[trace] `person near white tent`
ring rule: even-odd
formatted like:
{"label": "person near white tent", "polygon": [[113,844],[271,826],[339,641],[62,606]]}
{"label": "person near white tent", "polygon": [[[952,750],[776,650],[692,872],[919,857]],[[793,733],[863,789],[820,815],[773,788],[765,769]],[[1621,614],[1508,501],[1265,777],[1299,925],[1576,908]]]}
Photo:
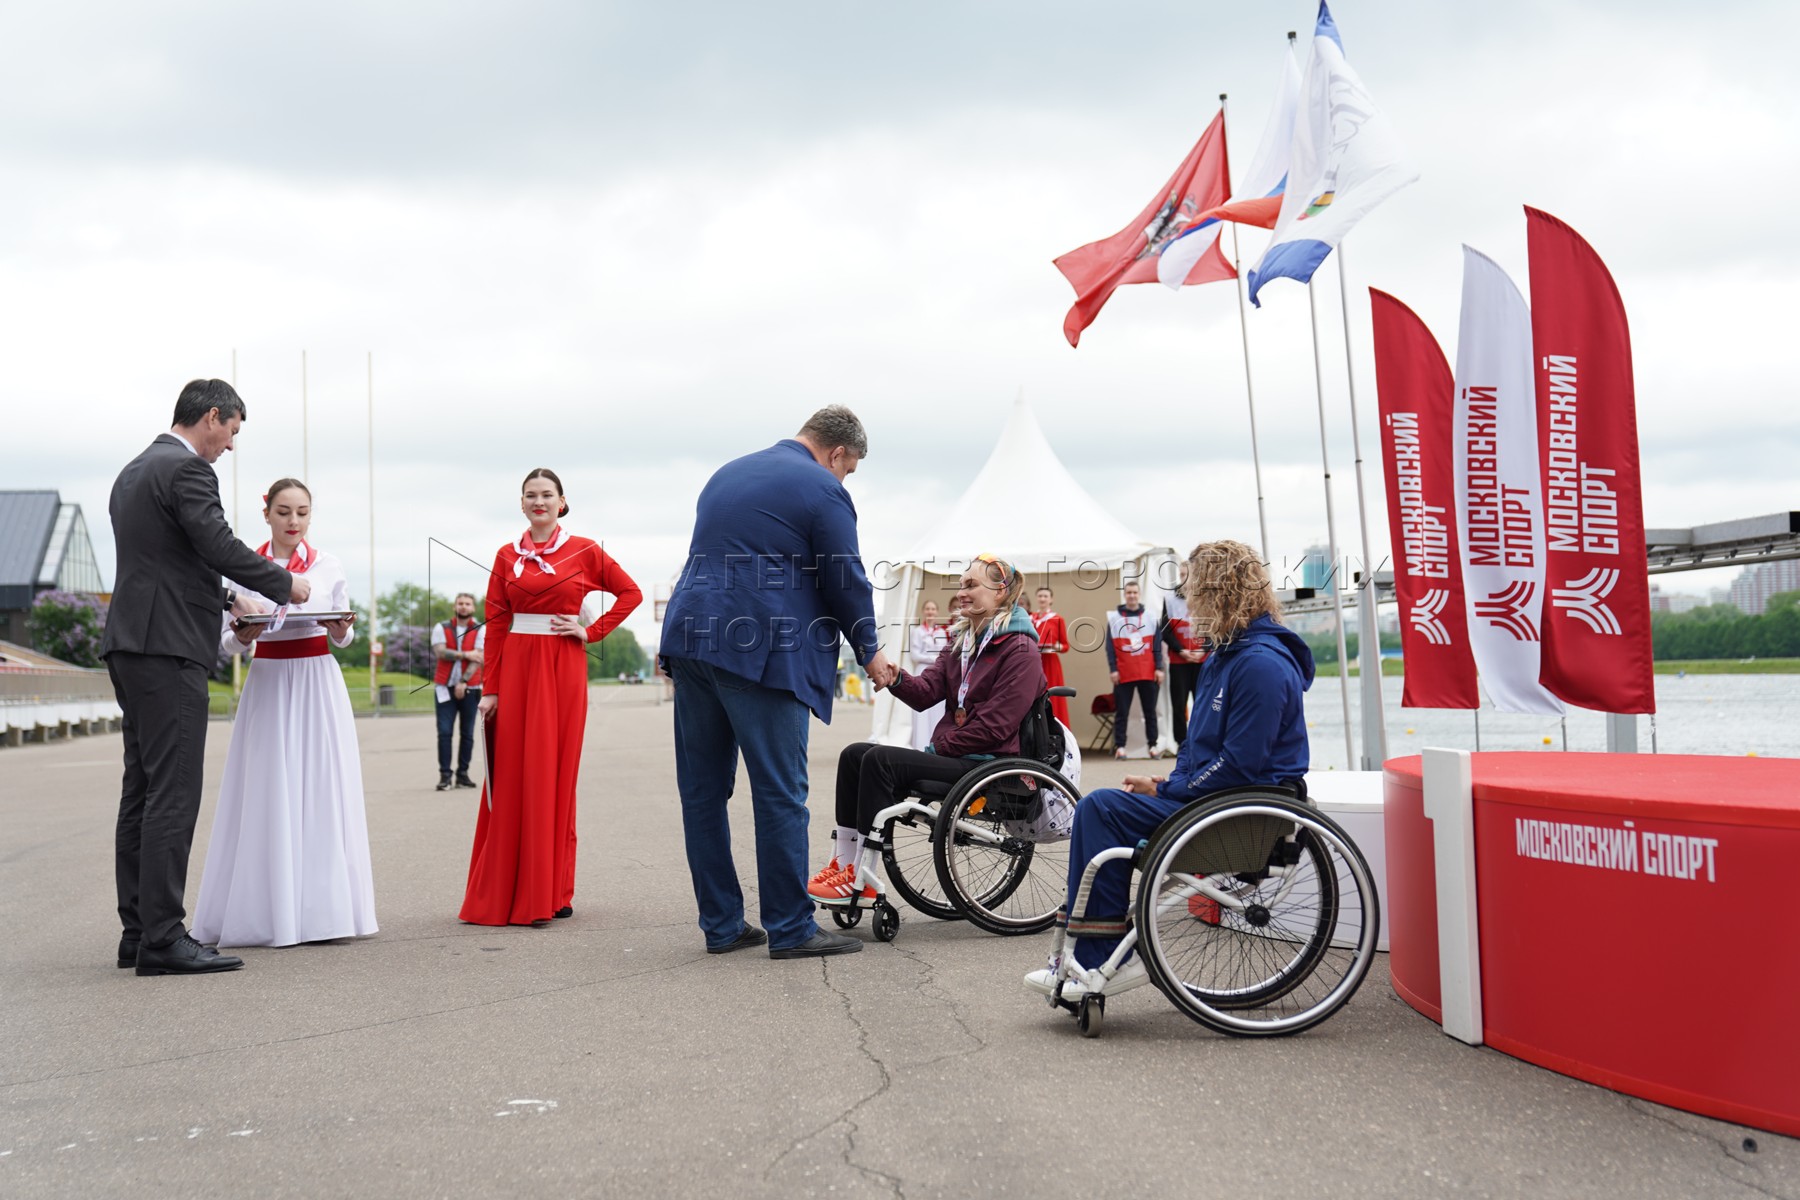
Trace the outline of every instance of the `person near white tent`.
{"label": "person near white tent", "polygon": [[1170,701],[1175,733],[1178,739],[1185,737],[1189,721],[1189,704],[1195,692],[1200,666],[1206,656],[1203,647],[1189,617],[1189,610],[1183,594],[1187,576],[1187,567],[1183,564],[1175,593],[1164,596],[1164,618],[1161,628],[1161,635],[1167,654]]}
{"label": "person near white tent", "polygon": [[1140,701],[1143,710],[1148,757],[1159,757],[1157,710],[1165,671],[1162,643],[1157,634],[1157,622],[1142,604],[1140,585],[1134,581],[1124,584],[1124,602],[1108,615],[1106,649],[1115,707],[1114,758],[1125,759],[1130,714],[1134,697]]}
{"label": "person near white tent", "polygon": [[808,896],[824,905],[876,900],[874,877],[879,847],[869,844],[876,815],[899,800],[914,783],[926,780],[953,783],[985,760],[1020,752],[1020,729],[1032,707],[1046,691],[1035,630],[1027,612],[1017,605],[1024,591],[1024,577],[1015,565],[982,553],[961,576],[948,649],[918,676],[901,669],[887,690],[914,711],[955,704],[934,729],[929,747],[923,751],[868,742],[853,743],[841,752],[838,764],[833,858],[808,883]]}
{"label": "person near white tent", "polygon": [[[1066,686],[1060,656],[1069,650],[1068,630],[1064,618],[1053,610],[1054,592],[1049,585],[1038,586],[1035,593],[1036,610],[1030,615],[1038,636],[1042,664],[1047,684],[1051,689]],[[1066,728],[1071,728],[1069,712],[1066,697],[1058,695],[1051,698],[1052,714]]]}
{"label": "person near white tent", "polygon": [[[1077,690],[1068,724],[1080,745],[1095,741],[1102,722],[1089,705],[1112,692],[1101,647],[1108,612],[1116,605],[1120,580],[1171,577],[1176,557],[1171,549],[1144,540],[1114,516],[1068,470],[1044,434],[1028,402],[1017,399],[987,461],[948,511],[878,572],[880,635],[891,656],[906,648],[909,627],[925,597],[949,595],[969,561],[967,546],[985,545],[1025,574],[1032,586],[1047,584],[1055,589],[1055,610],[1065,620],[1069,649],[1061,659],[1066,685]],[[910,746],[912,712],[887,690],[878,692],[870,734],[873,741],[892,746]],[[1177,740],[1164,731],[1161,748],[1174,751]],[[1159,718],[1159,729],[1173,724]]]}
{"label": "person near white tent", "polygon": [[[919,621],[910,632],[909,651],[913,672],[921,674],[935,662],[948,644],[948,628],[938,623],[939,610],[935,600],[927,600],[922,607]],[[914,750],[923,751],[929,745],[932,733],[943,716],[945,705],[942,700],[930,708],[913,714],[911,743]]]}

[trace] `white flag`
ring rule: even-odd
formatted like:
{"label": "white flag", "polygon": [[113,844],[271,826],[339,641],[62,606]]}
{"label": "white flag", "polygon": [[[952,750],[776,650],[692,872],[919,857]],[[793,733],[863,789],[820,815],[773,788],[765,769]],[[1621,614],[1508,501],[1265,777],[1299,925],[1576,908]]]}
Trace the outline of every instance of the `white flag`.
{"label": "white flag", "polygon": [[1546,545],[1538,463],[1537,421],[1530,313],[1524,298],[1505,272],[1488,258],[1465,246],[1461,320],[1455,376],[1453,443],[1456,501],[1471,644],[1482,684],[1499,711],[1560,714],[1564,705],[1539,684]]}
{"label": "white flag", "polygon": [[[1268,117],[1254,158],[1228,203],[1281,195],[1285,185],[1289,151],[1299,102],[1301,75],[1292,49],[1286,49],[1275,104]],[[1222,233],[1223,223],[1216,219],[1194,226],[1164,245],[1157,261],[1158,280],[1174,290],[1182,287],[1196,264]]]}
{"label": "white flag", "polygon": [[1289,277],[1304,283],[1357,222],[1391,194],[1420,177],[1391,126],[1345,58],[1335,23],[1325,3],[1321,2],[1288,159],[1287,182],[1280,213],[1268,248],[1249,278],[1249,299],[1255,304],[1261,287],[1275,277]]}

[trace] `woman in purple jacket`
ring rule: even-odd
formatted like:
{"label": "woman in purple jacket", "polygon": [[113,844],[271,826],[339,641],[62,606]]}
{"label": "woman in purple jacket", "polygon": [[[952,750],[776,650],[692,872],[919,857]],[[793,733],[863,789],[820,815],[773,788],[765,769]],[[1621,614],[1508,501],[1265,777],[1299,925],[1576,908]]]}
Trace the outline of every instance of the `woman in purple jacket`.
{"label": "woman in purple jacket", "polygon": [[1032,705],[1047,691],[1035,629],[1026,610],[1018,606],[1025,582],[1015,566],[983,553],[962,576],[953,607],[958,615],[950,630],[948,647],[918,676],[901,669],[891,689],[896,698],[917,712],[943,702],[946,710],[925,751],[860,742],[842,751],[838,766],[833,859],[807,885],[813,900],[834,905],[876,899],[872,861],[862,865],[861,877],[868,882],[858,889],[858,862],[877,813],[897,802],[914,783],[925,780],[955,782],[982,760],[1019,753],[1019,730]]}

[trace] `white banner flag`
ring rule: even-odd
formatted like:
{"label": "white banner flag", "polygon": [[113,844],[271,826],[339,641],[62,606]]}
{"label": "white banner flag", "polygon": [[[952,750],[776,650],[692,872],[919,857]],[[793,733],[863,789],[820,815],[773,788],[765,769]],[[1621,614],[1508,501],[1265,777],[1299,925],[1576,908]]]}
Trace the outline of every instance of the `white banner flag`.
{"label": "white banner flag", "polygon": [[1481,681],[1497,710],[1560,715],[1564,705],[1539,684],[1546,545],[1539,471],[1530,313],[1524,298],[1505,272],[1487,257],[1465,246],[1461,320],[1455,377],[1453,440],[1457,510],[1470,638]]}

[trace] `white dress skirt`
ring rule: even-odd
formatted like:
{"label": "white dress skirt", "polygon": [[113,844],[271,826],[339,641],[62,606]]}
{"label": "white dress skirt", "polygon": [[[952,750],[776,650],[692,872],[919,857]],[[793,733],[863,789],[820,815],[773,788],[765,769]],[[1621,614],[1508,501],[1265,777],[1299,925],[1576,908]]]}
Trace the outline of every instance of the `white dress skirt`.
{"label": "white dress skirt", "polygon": [[[278,946],[374,934],[377,930],[358,743],[346,685],[337,662],[328,653],[291,659],[258,659],[251,664],[234,724],[192,927],[196,941],[227,946]],[[307,572],[314,598],[289,613],[348,609],[348,594],[341,567],[332,555],[320,553]],[[258,643],[325,638],[319,625],[296,623],[262,636]]]}

